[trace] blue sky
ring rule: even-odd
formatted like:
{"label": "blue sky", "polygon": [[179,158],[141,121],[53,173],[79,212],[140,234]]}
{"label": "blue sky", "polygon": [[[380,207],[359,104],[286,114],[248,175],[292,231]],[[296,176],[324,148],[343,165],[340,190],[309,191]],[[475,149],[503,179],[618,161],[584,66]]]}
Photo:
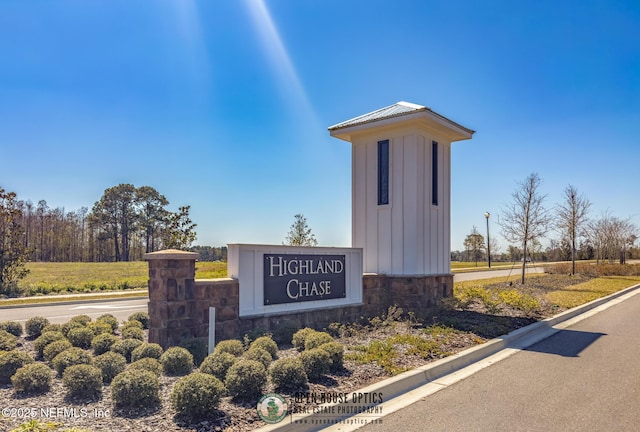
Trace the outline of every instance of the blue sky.
{"label": "blue sky", "polygon": [[122,183],[153,186],[170,200],[172,209],[189,204],[198,233],[197,243],[219,246],[229,243],[282,243],[295,214],[303,212],[321,245],[350,246],[351,237],[350,145],[329,136],[326,127],[402,100],[424,105],[478,132],[472,140],[452,144],[452,249],[462,249],[462,242],[474,225],[485,234],[484,211],[491,211],[492,235],[500,232],[495,222],[517,185],[532,172],[540,173],[549,208],[560,201],[563,188],[572,183],[592,201],[592,217],[607,211],[640,225],[638,126],[640,122],[640,3],[636,1],[586,0],[571,1],[291,0],[38,1],[0,0],[0,186],[34,202],[45,198],[50,207],[91,208],[106,188]]}

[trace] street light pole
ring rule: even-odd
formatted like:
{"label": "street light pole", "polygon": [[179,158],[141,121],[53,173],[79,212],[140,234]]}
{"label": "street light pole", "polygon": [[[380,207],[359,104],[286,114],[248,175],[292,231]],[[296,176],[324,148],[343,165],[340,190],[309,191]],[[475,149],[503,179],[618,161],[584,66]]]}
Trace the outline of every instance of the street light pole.
{"label": "street light pole", "polygon": [[488,268],[491,268],[491,260],[490,247],[489,226],[489,221],[490,213],[486,211],[484,215],[486,219],[487,233],[487,254]]}

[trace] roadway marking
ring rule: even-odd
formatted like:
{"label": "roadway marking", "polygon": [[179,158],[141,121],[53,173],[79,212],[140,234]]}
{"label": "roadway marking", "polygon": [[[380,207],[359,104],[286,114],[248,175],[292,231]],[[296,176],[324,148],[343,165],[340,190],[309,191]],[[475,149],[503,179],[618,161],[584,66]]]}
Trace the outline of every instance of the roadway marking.
{"label": "roadway marking", "polygon": [[[78,306],[71,308],[70,309],[70,310],[91,309],[124,309],[133,307],[131,305],[127,306],[118,306],[104,305],[102,306]],[[146,305],[141,305],[137,307],[146,307]]]}

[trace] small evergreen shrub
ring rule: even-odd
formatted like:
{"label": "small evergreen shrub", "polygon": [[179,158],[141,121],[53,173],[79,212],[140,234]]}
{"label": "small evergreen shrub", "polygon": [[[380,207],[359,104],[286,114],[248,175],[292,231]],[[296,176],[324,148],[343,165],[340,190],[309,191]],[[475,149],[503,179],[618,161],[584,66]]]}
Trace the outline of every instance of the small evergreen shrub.
{"label": "small evergreen shrub", "polygon": [[254,360],[240,359],[229,368],[225,381],[225,385],[229,394],[235,398],[242,399],[250,399],[259,397],[262,394],[263,388],[267,381],[267,375],[266,370],[262,364]]}
{"label": "small evergreen shrub", "polygon": [[255,340],[250,344],[249,349],[256,348],[261,348],[268,352],[271,356],[273,360],[277,357],[278,347],[275,341],[269,336],[261,336]]}
{"label": "small evergreen shrub", "polygon": [[331,365],[330,370],[335,371],[342,370],[344,366],[343,362],[344,358],[344,347],[340,344],[336,342],[329,342],[320,346],[319,348],[325,351],[329,354],[331,361]]}
{"label": "small evergreen shrub", "polygon": [[127,362],[131,362],[131,354],[134,349],[143,343],[143,342],[137,339],[125,339],[119,341],[112,345],[111,350],[117,353],[122,355],[126,358]]}
{"label": "small evergreen shrub", "polygon": [[162,374],[163,369],[162,365],[159,360],[155,359],[156,358],[145,357],[131,363],[128,370],[140,369],[149,371],[154,373],[154,375],[159,376]]}
{"label": "small evergreen shrub", "polygon": [[100,395],[102,391],[103,379],[101,369],[88,364],[80,364],[67,367],[63,374],[63,384],[67,391],[68,396],[79,398],[88,398],[93,399]]}
{"label": "small evergreen shrub", "polygon": [[35,362],[37,363],[29,363],[19,368],[11,378],[11,382],[14,388],[17,393],[46,393],[50,388],[52,377],[52,370],[44,364]]}
{"label": "small evergreen shrub", "polygon": [[100,355],[105,353],[111,350],[112,346],[120,340],[113,334],[104,333],[96,336],[92,339],[91,343],[91,347],[93,350],[95,355]]}
{"label": "small evergreen shrub", "polygon": [[224,382],[228,370],[238,359],[237,357],[227,352],[213,352],[204,359],[199,368],[200,372],[210,374],[216,377],[220,380]]}
{"label": "small evergreen shrub", "polygon": [[70,366],[82,364],[92,364],[92,358],[90,354],[81,348],[73,347],[60,353],[52,359],[52,364],[59,377],[62,377],[66,368]]}
{"label": "small evergreen shrub", "polygon": [[34,340],[34,347],[37,352],[39,357],[42,357],[43,355],[44,348],[52,342],[65,339],[65,337],[62,333],[58,332],[47,332],[42,334]]}
{"label": "small evergreen shrub", "polygon": [[148,343],[144,342],[134,349],[131,354],[131,361],[134,362],[143,358],[148,358],[159,359],[163,353],[163,349],[159,344],[153,343]]}
{"label": "small evergreen shrub", "polygon": [[121,373],[125,370],[127,362],[125,357],[113,351],[109,351],[94,358],[93,364],[102,371],[102,378],[104,383],[107,384],[111,382],[115,376]]}
{"label": "small evergreen shrub", "polygon": [[319,332],[315,331],[317,332],[309,333],[306,337],[304,346],[306,350],[317,348],[326,343],[333,342],[333,337],[329,334],[325,332]]}
{"label": "small evergreen shrub", "polygon": [[314,380],[319,378],[330,371],[331,363],[330,355],[324,350],[319,348],[313,348],[315,349],[306,350],[301,353],[300,357],[306,373],[309,380]]}
{"label": "small evergreen shrub", "polygon": [[193,355],[194,359],[194,364],[198,367],[208,355],[208,342],[207,338],[186,338],[180,342],[179,346],[180,346],[186,349]]}
{"label": "small evergreen shrub", "polygon": [[171,347],[160,356],[160,361],[163,367],[163,370],[166,375],[184,375],[190,372],[194,366],[192,354],[184,348],[180,347]]}
{"label": "small evergreen shrub", "polygon": [[113,330],[110,324],[106,322],[100,321],[94,321],[96,322],[91,322],[87,324],[86,328],[91,330],[94,334],[94,335],[105,334],[112,334]]}
{"label": "small evergreen shrub", "polygon": [[148,329],[149,327],[149,314],[146,312],[137,312],[131,315],[130,315],[128,319],[138,321],[143,325],[143,329]]}
{"label": "small evergreen shrub", "polygon": [[0,351],[9,351],[15,349],[17,345],[17,337],[12,334],[4,330],[0,330]]}
{"label": "small evergreen shrub", "polygon": [[301,351],[305,349],[305,343],[306,339],[311,333],[315,333],[317,331],[311,328],[307,327],[294,332],[292,339],[292,343],[294,347]]}
{"label": "small evergreen shrub", "polygon": [[160,386],[160,382],[158,377],[149,371],[138,369],[123,372],[117,375],[111,383],[111,391],[112,399],[116,407],[149,407],[156,406],[160,401],[159,394]]}
{"label": "small evergreen shrub", "polygon": [[52,332],[62,332],[62,325],[60,324],[47,324],[41,331],[41,333]]}
{"label": "small evergreen shrub", "polygon": [[70,331],[75,328],[82,328],[86,326],[79,321],[69,321],[61,325],[61,330],[64,336],[67,337]]}
{"label": "small evergreen shrub", "polygon": [[17,337],[18,337],[22,336],[23,332],[23,330],[22,326],[19,322],[13,321],[7,321],[3,322],[0,322],[0,330],[3,330]]}
{"label": "small evergreen shrub", "polygon": [[78,347],[83,349],[87,349],[91,347],[92,340],[95,336],[94,332],[90,328],[86,327],[82,327],[78,328],[74,328],[70,330],[67,337],[74,347]]}
{"label": "small evergreen shrub", "polygon": [[76,322],[79,323],[83,326],[87,326],[93,320],[87,315],[79,315],[73,317],[68,321],[72,322]]}
{"label": "small evergreen shrub", "polygon": [[129,326],[127,327],[123,327],[121,330],[121,334],[123,339],[137,339],[141,341],[145,340],[144,339],[144,331],[141,329],[135,327]]}
{"label": "small evergreen shrub", "polygon": [[121,329],[123,329],[131,327],[139,328],[139,329],[143,330],[144,328],[143,324],[139,321],[135,320],[131,320],[124,322]]}
{"label": "small evergreen shrub", "polygon": [[19,369],[26,365],[34,362],[34,359],[26,353],[18,350],[12,350],[0,355],[0,383],[5,384],[10,383],[10,379],[17,371]]}
{"label": "small evergreen shrub", "polygon": [[261,363],[267,370],[273,359],[271,355],[265,350],[259,347],[254,348],[250,349],[243,354],[241,358],[257,361]]}
{"label": "small evergreen shrub", "polygon": [[28,336],[32,338],[36,338],[36,337],[40,336],[43,328],[50,324],[49,320],[41,316],[35,316],[26,321],[25,326],[25,330]]}
{"label": "small evergreen shrub", "polygon": [[306,387],[307,386],[308,380],[302,361],[298,358],[285,358],[274,361],[268,371],[272,382],[278,390],[294,390]]}
{"label": "small evergreen shrub", "polygon": [[225,388],[223,383],[217,378],[208,374],[196,372],[178,380],[173,389],[170,396],[172,405],[177,412],[194,419],[202,418],[212,414],[217,410],[221,399],[225,393]]}
{"label": "small evergreen shrub", "polygon": [[43,353],[43,359],[48,362],[50,362],[60,353],[72,347],[72,344],[66,339],[61,339],[53,342],[49,344],[44,348]]}
{"label": "small evergreen shrub", "polygon": [[214,352],[226,352],[231,354],[237,357],[242,355],[245,349],[241,341],[233,339],[228,340],[224,340],[219,342],[215,347]]}
{"label": "small evergreen shrub", "polygon": [[119,321],[114,315],[110,314],[104,314],[102,315],[96,319],[96,322],[101,322],[109,324],[111,326],[112,332],[114,332],[118,329],[119,325]]}

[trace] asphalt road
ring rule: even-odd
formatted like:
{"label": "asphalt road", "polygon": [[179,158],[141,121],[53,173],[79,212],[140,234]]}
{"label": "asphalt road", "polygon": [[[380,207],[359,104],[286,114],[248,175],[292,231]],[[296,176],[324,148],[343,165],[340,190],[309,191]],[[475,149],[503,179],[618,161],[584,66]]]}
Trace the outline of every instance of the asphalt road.
{"label": "asphalt road", "polygon": [[[454,274],[454,282],[492,278],[504,277],[504,278],[512,281],[519,280],[521,273],[521,267],[516,267],[518,268],[503,270],[492,270],[473,272],[460,273]],[[526,267],[526,274],[537,273],[543,273],[544,269],[541,267]]]}
{"label": "asphalt road", "polygon": [[86,301],[81,303],[67,304],[42,304],[27,306],[0,309],[0,321],[13,320],[13,321],[24,322],[30,318],[37,315],[46,317],[52,323],[64,323],[74,316],[84,314],[88,315],[94,319],[106,313],[110,313],[120,320],[126,320],[132,313],[140,311],[147,311],[148,298],[140,298],[138,299]]}
{"label": "asphalt road", "polygon": [[382,423],[363,427],[362,431],[549,431],[635,431],[640,429],[640,294],[578,323],[465,379],[399,411],[382,418]]}

